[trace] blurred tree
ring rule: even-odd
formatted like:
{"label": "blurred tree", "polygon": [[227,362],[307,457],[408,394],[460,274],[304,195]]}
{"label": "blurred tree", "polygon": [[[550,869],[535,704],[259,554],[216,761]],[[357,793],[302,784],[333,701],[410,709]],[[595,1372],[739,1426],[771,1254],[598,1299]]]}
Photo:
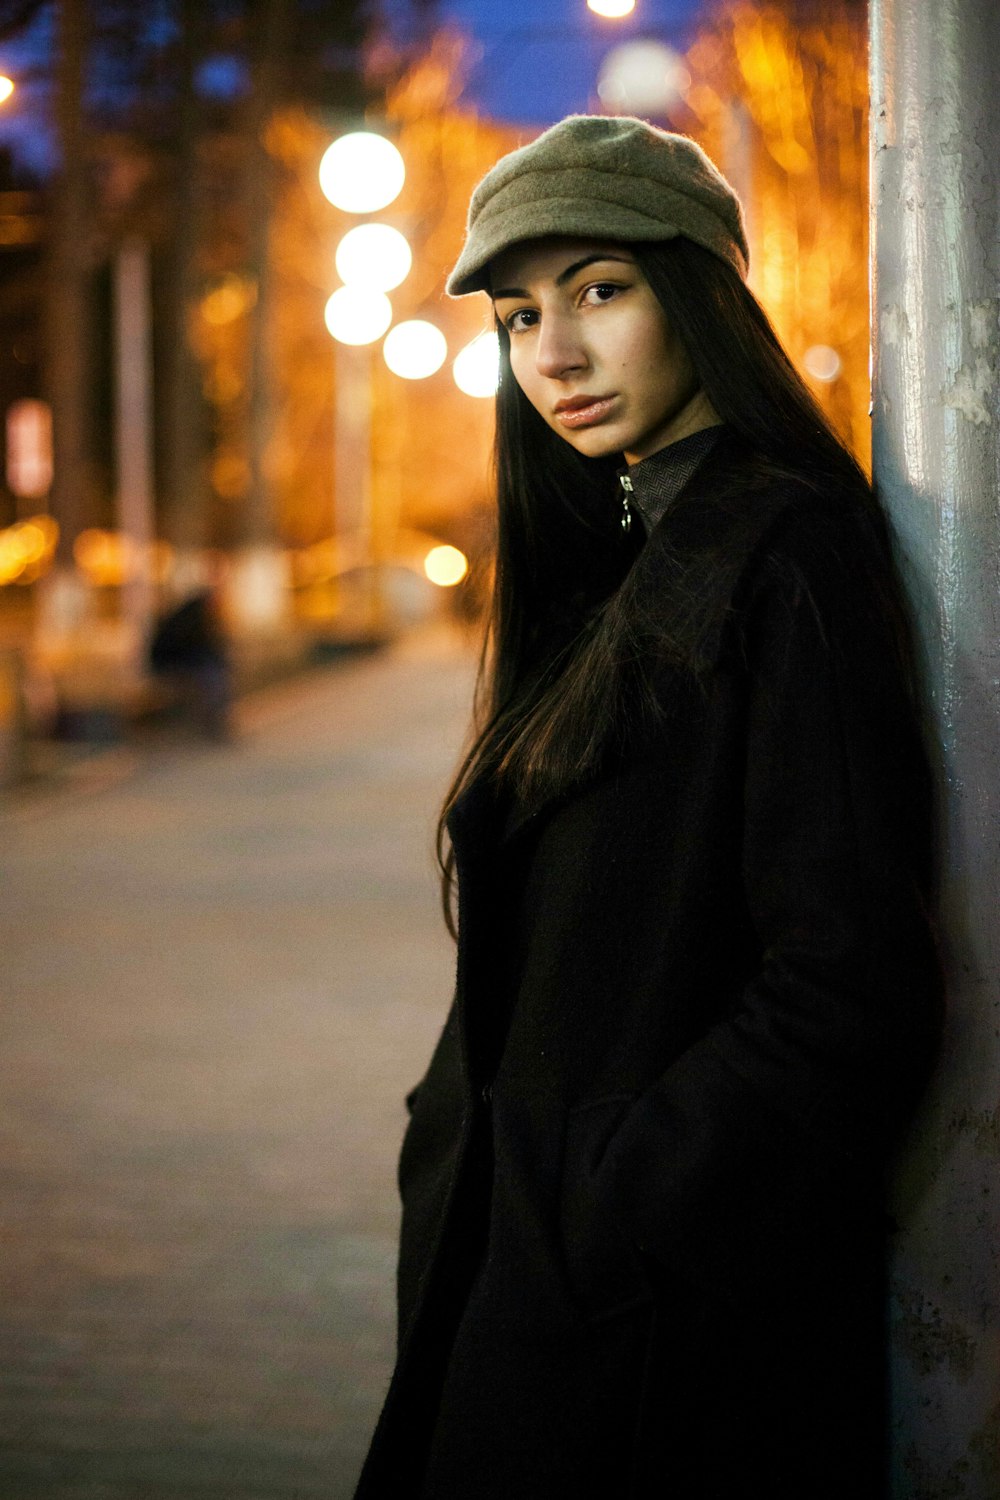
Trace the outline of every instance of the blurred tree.
{"label": "blurred tree", "polygon": [[55,115],[59,162],[52,188],[49,216],[49,267],[46,304],[46,382],[53,415],[53,451],[54,467],[51,508],[60,526],[58,561],[64,567],[71,565],[73,544],[88,522],[92,451],[88,439],[91,381],[91,306],[87,287],[93,265],[92,200],[87,166],[84,115],[84,82],[89,30],[89,8],[85,0],[60,0],[56,8]]}
{"label": "blurred tree", "polygon": [[745,200],[751,249],[751,281],[801,372],[831,419],[862,461],[869,462],[868,156],[867,6],[860,0],[727,0],[712,7],[686,59],[693,80],[674,126],[696,136],[726,171]]}
{"label": "blurred tree", "polygon": [[[42,350],[39,311],[43,304],[44,268],[41,243],[44,228],[38,179],[34,173],[16,163],[9,149],[0,148],[0,415],[7,413],[16,400],[39,397],[39,368]],[[4,449],[2,471],[7,484],[0,481],[0,528],[37,509],[36,494],[16,495],[10,491],[6,425],[0,421],[0,444]]]}
{"label": "blurred tree", "polygon": [[[450,352],[445,364],[431,378],[410,381],[389,372],[376,346],[372,350],[372,496],[381,553],[394,556],[416,531],[452,542],[472,555],[483,551],[490,523],[490,461],[494,402],[461,394],[451,374],[454,355],[492,324],[487,306],[476,299],[446,299],[443,282],[461,244],[470,192],[489,166],[519,143],[518,133],[462,110],[463,46],[453,34],[441,32],[424,48],[398,56],[387,47],[380,52],[388,126],[407,164],[405,187],[383,217],[404,229],[415,254],[411,272],[391,296],[396,323],[415,317],[429,320],[445,334]],[[332,531],[341,546],[357,511],[357,496],[335,492],[333,400],[352,401],[350,381],[336,388],[336,372],[343,369],[323,322],[323,305],[337,283],[332,250],[354,219],[331,207],[320,191],[316,167],[332,133],[315,113],[289,108],[274,118],[267,141],[282,167],[272,242],[275,373],[281,397],[275,428],[273,479],[283,540],[310,553],[303,567],[330,568]],[[220,373],[232,356],[225,328],[213,328],[205,352]]]}
{"label": "blurred tree", "polygon": [[46,5],[46,0],[0,0],[0,41],[4,41],[19,35],[34,23]]}
{"label": "blurred tree", "polygon": [[205,293],[226,273],[243,282],[244,387],[236,419],[245,483],[227,486],[223,503],[232,516],[234,498],[243,503],[243,519],[228,532],[252,540],[272,534],[265,451],[272,403],[268,389],[268,242],[276,171],[265,145],[267,121],[288,102],[345,114],[362,110],[367,99],[361,56],[369,18],[362,0],[145,0],[0,0],[0,41],[49,18],[55,45],[38,63],[47,80],[58,153],[50,190],[46,384],[53,404],[56,469],[52,506],[61,524],[61,557],[68,562],[77,533],[95,519],[94,455],[101,445],[94,431],[95,358],[90,334],[94,313],[95,274],[125,238],[138,237],[155,243],[157,266],[157,472],[165,529],[176,545],[191,548],[211,538],[211,490],[205,473],[214,408],[205,398],[197,347],[198,310]]}
{"label": "blurred tree", "polygon": [[194,549],[205,542],[208,492],[204,472],[204,409],[200,372],[191,344],[189,325],[198,292],[198,248],[204,226],[198,168],[198,143],[205,122],[198,86],[198,71],[206,56],[209,17],[203,0],[177,0],[175,60],[175,132],[170,162],[170,196],[172,207],[172,230],[164,246],[159,415],[160,489],[165,536],[180,550]]}
{"label": "blurred tree", "polygon": [[273,371],[268,346],[271,318],[270,230],[275,196],[275,164],[267,148],[265,132],[288,86],[286,69],[292,48],[292,0],[248,0],[248,54],[250,85],[246,108],[246,149],[244,175],[245,215],[247,234],[246,273],[255,291],[249,310],[249,399],[247,405],[247,466],[248,488],[244,511],[244,543],[253,548],[274,542],[276,535],[276,519],[271,501],[267,467],[274,417]]}

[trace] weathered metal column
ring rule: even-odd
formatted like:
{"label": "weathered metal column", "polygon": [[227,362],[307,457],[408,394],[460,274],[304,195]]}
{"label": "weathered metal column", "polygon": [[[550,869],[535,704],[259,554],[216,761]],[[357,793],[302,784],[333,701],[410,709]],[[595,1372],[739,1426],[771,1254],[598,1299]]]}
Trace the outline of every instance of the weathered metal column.
{"label": "weathered metal column", "polygon": [[897,1216],[903,1225],[893,1275],[894,1496],[901,1500],[995,1500],[1000,1493],[1000,857],[1000,214],[1000,7],[995,0],[871,0],[874,406],[873,459],[876,479],[894,519],[918,624],[940,773],[943,868],[942,914],[950,1009],[940,1073],[899,1177]]}
{"label": "weathered metal column", "polygon": [[137,675],[142,671],[153,613],[153,588],[149,553],[155,537],[151,386],[153,374],[150,341],[150,273],[148,245],[132,239],[118,249],[114,270],[115,286],[116,404],[117,512],[120,529],[130,545],[129,569],[123,590],[122,615],[127,632],[129,665]]}

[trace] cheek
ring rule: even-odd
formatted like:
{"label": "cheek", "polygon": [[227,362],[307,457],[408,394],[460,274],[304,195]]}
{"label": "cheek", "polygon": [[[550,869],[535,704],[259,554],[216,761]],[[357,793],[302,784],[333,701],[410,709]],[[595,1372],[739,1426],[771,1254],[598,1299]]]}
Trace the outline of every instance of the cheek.
{"label": "cheek", "polygon": [[643,371],[645,388],[650,399],[672,399],[675,394],[688,388],[694,376],[693,368],[684,349],[668,335],[650,338],[642,351],[637,351],[637,368]]}
{"label": "cheek", "polygon": [[513,349],[510,358],[510,366],[513,377],[523,394],[529,402],[536,410],[540,410],[537,373],[534,368],[533,361],[525,357],[523,353],[519,356],[514,354]]}
{"label": "cheek", "polygon": [[662,378],[666,363],[663,338],[656,327],[645,324],[638,326],[631,325],[620,330],[616,337],[607,341],[604,351],[604,361],[607,366],[629,374],[641,382],[652,373],[656,373],[657,378]]}

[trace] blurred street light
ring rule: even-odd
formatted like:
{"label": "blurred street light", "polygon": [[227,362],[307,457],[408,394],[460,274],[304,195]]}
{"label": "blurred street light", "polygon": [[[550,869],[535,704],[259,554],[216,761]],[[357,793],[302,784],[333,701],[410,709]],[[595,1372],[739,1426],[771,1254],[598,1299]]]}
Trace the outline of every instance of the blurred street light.
{"label": "blurred street light", "polygon": [[814,378],[826,384],[835,380],[841,371],[842,363],[840,356],[833,347],[823,344],[816,344],[807,349],[803,357],[803,364],[808,373]]}
{"label": "blurred street light", "polygon": [[587,0],[588,6],[595,14],[608,19],[619,19],[631,14],[635,7],[635,0]]}
{"label": "blurred street light", "polygon": [[52,412],[48,403],[34,398],[21,398],[8,407],[6,418],[6,479],[9,487],[19,500],[36,500],[46,495],[51,487],[53,471],[52,442]]}
{"label": "blurred street light", "polygon": [[387,138],[371,132],[361,131],[348,133],[334,141],[322,156],[319,169],[320,186],[325,196],[335,207],[349,213],[365,213],[377,211],[387,206],[398,196],[405,179],[405,167],[399,151]]}
{"label": "blurred street light", "polygon": [[430,377],[441,367],[447,356],[447,344],[444,334],[434,325],[420,318],[399,323],[389,331],[383,346],[383,355],[388,368],[395,374],[406,379],[415,380]]}
{"label": "blurred street light", "polygon": [[345,284],[386,292],[398,287],[405,279],[412,267],[412,252],[405,236],[397,229],[387,224],[369,223],[355,226],[346,233],[338,246],[335,257],[336,270]]}
{"label": "blurred street light", "polygon": [[5,103],[13,94],[15,90],[15,84],[8,76],[0,75],[0,104]]}
{"label": "blurred street light", "polygon": [[598,94],[605,107],[616,112],[665,118],[674,104],[684,96],[691,83],[691,78],[679,55],[666,45],[655,41],[641,40],[624,44],[610,51],[602,62],[597,85]]}
{"label": "blurred street light", "polygon": [[424,570],[427,577],[432,583],[440,587],[454,587],[468,574],[468,560],[460,550],[451,545],[443,544],[433,547],[427,554],[424,561]]}
{"label": "blurred street light", "polygon": [[453,375],[456,384],[462,392],[470,396],[486,398],[495,394],[499,381],[499,341],[496,332],[485,332],[477,337],[460,351],[453,364]]}
{"label": "blurred street light", "polygon": [[44,514],[16,523],[0,532],[0,586],[15,582],[25,584],[33,582],[50,567],[58,538],[59,528],[52,518]]}
{"label": "blurred street light", "polygon": [[213,327],[221,327],[233,322],[247,312],[256,300],[256,286],[246,278],[229,273],[210,291],[203,296],[200,306],[201,316]]}
{"label": "blurred street light", "polygon": [[325,320],[329,332],[339,342],[356,346],[370,344],[382,337],[392,322],[392,307],[385,293],[354,285],[341,287],[333,293],[326,303]]}
{"label": "blurred street light", "polygon": [[94,528],[81,532],[73,544],[74,559],[81,570],[95,586],[102,587],[110,586],[121,587],[127,580],[135,565],[135,547],[132,539],[125,532]]}

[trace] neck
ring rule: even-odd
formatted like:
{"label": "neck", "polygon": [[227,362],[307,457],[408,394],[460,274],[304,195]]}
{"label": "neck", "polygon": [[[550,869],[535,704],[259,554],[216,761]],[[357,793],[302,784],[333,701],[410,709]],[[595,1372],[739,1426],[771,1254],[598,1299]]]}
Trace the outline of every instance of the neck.
{"label": "neck", "polygon": [[681,409],[639,450],[626,451],[623,456],[629,465],[636,463],[667,446],[706,428],[721,425],[721,420],[703,388],[699,387]]}

